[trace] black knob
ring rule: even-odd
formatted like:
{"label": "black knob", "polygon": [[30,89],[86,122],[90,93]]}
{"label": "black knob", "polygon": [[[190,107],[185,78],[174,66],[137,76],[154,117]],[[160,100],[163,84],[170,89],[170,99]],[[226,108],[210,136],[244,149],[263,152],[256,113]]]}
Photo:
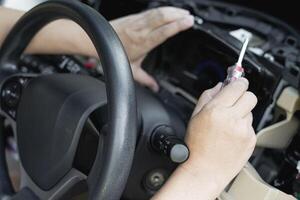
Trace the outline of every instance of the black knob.
{"label": "black knob", "polygon": [[155,129],[155,130],[152,135],[152,141],[151,143],[154,150],[160,153],[169,157],[171,161],[175,162],[176,163],[182,163],[186,161],[188,159],[189,155],[189,150],[187,146],[182,139],[178,138],[175,133],[174,129],[168,126],[162,125]]}
{"label": "black knob", "polygon": [[9,108],[16,108],[19,102],[21,94],[22,86],[19,82],[13,81],[12,82],[8,82],[4,87],[2,91],[2,100],[6,107],[7,106]]}

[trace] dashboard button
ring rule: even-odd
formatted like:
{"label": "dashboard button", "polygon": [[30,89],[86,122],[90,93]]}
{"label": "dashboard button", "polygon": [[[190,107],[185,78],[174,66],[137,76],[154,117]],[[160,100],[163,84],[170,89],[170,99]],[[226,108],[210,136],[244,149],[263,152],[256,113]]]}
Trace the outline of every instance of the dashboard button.
{"label": "dashboard button", "polygon": [[15,81],[11,82],[10,82],[5,85],[2,91],[2,100],[4,104],[2,104],[10,109],[13,108],[16,108],[19,102],[21,94],[22,89],[22,85],[18,82]]}

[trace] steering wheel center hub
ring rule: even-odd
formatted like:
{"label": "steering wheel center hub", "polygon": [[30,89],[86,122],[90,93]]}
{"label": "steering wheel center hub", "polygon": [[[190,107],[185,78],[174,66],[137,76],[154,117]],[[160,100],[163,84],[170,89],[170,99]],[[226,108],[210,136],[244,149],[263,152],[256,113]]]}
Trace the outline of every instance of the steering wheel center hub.
{"label": "steering wheel center hub", "polygon": [[65,175],[71,170],[78,143],[82,129],[89,115],[97,108],[102,105],[106,104],[105,84],[91,77],[66,74],[55,75],[43,76],[31,80],[23,92],[17,113],[17,132],[18,146],[22,163],[25,170],[32,180],[40,187],[45,190],[51,189]]}

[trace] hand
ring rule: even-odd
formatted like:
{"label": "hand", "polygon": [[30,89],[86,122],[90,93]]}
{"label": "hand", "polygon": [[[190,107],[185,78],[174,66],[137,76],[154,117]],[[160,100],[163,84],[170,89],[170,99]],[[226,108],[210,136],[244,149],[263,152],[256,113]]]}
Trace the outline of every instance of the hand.
{"label": "hand", "polygon": [[121,40],[124,46],[127,53],[132,66],[133,73],[135,80],[143,85],[147,86],[153,90],[153,91],[157,91],[159,89],[158,85],[154,79],[141,68],[141,64],[145,57],[151,50],[159,45],[169,38],[182,31],[192,27],[194,23],[194,19],[192,15],[186,10],[181,9],[172,7],[162,7],[160,8],[152,9],[142,13],[130,15],[116,20],[111,21],[111,24],[114,28]]}
{"label": "hand", "polygon": [[255,146],[256,140],[256,136],[252,126],[252,110],[257,103],[257,99],[254,94],[248,91],[248,81],[244,77],[231,83],[222,89],[220,83],[212,89],[205,91],[200,98],[189,125],[186,140],[186,142],[190,149],[191,154],[189,159],[182,167],[196,176],[201,174],[203,170],[211,174],[211,181],[214,181],[220,188],[221,192],[226,186],[239,172],[251,156]]}
{"label": "hand", "polygon": [[248,82],[244,77],[231,83],[222,89],[220,84],[202,94],[196,107],[188,127],[186,142],[190,149],[190,156],[187,162],[180,165],[174,172],[162,188],[151,200],[163,200],[170,199],[175,200],[188,199],[215,200],[229,183],[243,167],[251,155],[255,146],[256,138],[252,125],[252,116],[251,111],[257,103],[257,99],[251,92],[247,92],[248,86]]}

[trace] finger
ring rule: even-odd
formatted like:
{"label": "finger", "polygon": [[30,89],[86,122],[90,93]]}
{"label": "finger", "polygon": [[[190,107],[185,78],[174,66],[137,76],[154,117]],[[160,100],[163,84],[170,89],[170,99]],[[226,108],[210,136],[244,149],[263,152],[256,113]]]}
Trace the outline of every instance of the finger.
{"label": "finger", "polygon": [[[252,125],[253,121],[253,115],[250,111],[250,113],[248,113],[245,117],[240,119],[240,123],[239,121],[238,124],[242,124],[243,125],[239,128],[241,128],[241,132],[245,134],[246,133],[248,134],[244,136],[248,136],[247,135],[249,136],[253,134],[254,136],[255,134],[255,132]],[[249,139],[249,137],[245,137],[248,139]]]}
{"label": "finger", "polygon": [[251,92],[247,91],[239,98],[232,108],[234,113],[237,117],[244,117],[248,115],[253,109],[256,106],[257,102],[257,97]]}
{"label": "finger", "polygon": [[149,88],[153,91],[156,92],[158,92],[159,88],[159,86],[154,78],[151,76],[145,71],[141,68],[139,68],[137,72],[134,75],[135,80],[140,83],[140,84]]}
{"label": "finger", "polygon": [[249,114],[245,116],[242,120],[245,120],[245,122],[247,126],[249,131],[248,132],[250,137],[250,135],[254,135],[255,137],[256,133],[255,135],[255,131],[252,124],[253,124],[253,115],[254,114],[250,113]]}
{"label": "finger", "polygon": [[220,104],[227,107],[233,106],[238,99],[247,91],[249,83],[247,79],[243,78],[240,78],[230,83],[221,90],[216,96],[213,101],[213,103]]}
{"label": "finger", "polygon": [[216,86],[208,90],[204,91],[200,97],[198,102],[193,112],[192,117],[193,117],[202,110],[203,106],[204,106],[215,97],[216,94],[220,91],[222,84],[220,83],[219,82]]}
{"label": "finger", "polygon": [[190,14],[190,12],[186,10],[180,8],[170,7],[159,7],[161,8],[152,9],[145,12],[140,16],[143,21],[147,23],[143,23],[144,28],[149,29],[149,31],[152,31],[158,27],[159,27],[182,18],[185,16]]}
{"label": "finger", "polygon": [[253,122],[253,115],[251,111],[250,113],[249,113],[243,118],[246,122],[249,127],[251,127]]}
{"label": "finger", "polygon": [[180,20],[175,21],[160,27],[149,33],[148,37],[151,42],[150,45],[151,45],[150,49],[154,48],[165,41],[169,38],[175,35],[180,32],[188,29],[193,26],[194,22],[194,17],[190,15],[189,15],[185,17],[180,19]]}
{"label": "finger", "polygon": [[253,115],[251,111],[250,113],[249,113],[243,118],[240,120],[244,120],[246,122],[247,126],[252,126],[253,120]]}

